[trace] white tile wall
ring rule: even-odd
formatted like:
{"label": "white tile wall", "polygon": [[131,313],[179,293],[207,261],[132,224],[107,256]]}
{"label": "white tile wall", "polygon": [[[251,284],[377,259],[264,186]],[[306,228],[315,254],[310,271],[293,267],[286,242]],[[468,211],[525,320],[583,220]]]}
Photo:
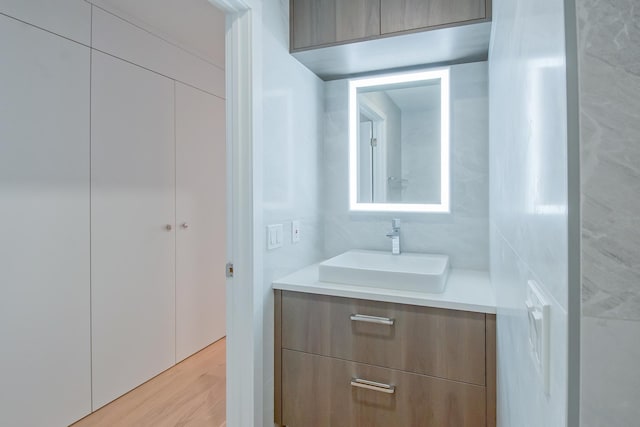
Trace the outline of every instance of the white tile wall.
{"label": "white tile wall", "polygon": [[439,203],[441,199],[440,182],[441,171],[440,166],[440,115],[438,107],[433,109],[420,111],[407,111],[402,116],[402,178],[408,180],[402,190],[402,201],[416,203]]}
{"label": "white tile wall", "polygon": [[597,318],[584,316],[582,322],[582,379],[581,426],[586,427],[624,427],[637,425],[640,415],[638,389],[640,382],[640,370],[637,365],[640,358],[640,331],[639,322],[635,321]]}
{"label": "white tile wall", "polygon": [[497,330],[498,398],[497,402],[498,426],[513,427],[558,427],[566,425],[567,385],[567,342],[568,330],[567,313],[554,298],[547,293],[546,297],[550,304],[550,348],[549,395],[545,391],[542,377],[538,372],[531,355],[529,340],[528,316],[524,303],[526,297],[527,281],[532,280],[540,281],[538,277],[517,254],[494,225],[491,234],[492,241],[491,278],[496,291],[497,309]]}
{"label": "white tile wall", "polygon": [[[264,374],[264,425],[273,425],[273,292],[270,285],[273,280],[320,260],[322,255],[323,239],[321,213],[320,209],[322,152],[323,82],[291,56],[288,52],[288,1],[268,0],[263,3],[263,19],[262,48],[263,52],[262,109],[262,166],[263,222],[260,226],[266,231],[266,224],[284,224],[284,244],[282,248],[269,251],[263,248],[264,283],[263,294],[259,296],[264,299],[264,355],[263,366]],[[301,241],[295,244],[291,242],[291,220],[301,220]]]}
{"label": "white tile wall", "polygon": [[584,314],[589,316],[619,318],[640,321],[640,199],[636,196],[640,191],[640,77],[640,8],[635,1],[615,0],[600,2],[581,0],[578,4],[580,76],[581,145],[582,157],[581,170],[582,192],[584,276],[583,292]]}
{"label": "white tile wall", "polygon": [[489,266],[488,219],[488,127],[487,68],[486,62],[453,66],[451,70],[452,140],[452,215],[430,214],[390,214],[350,213],[348,209],[348,107],[347,80],[339,80],[326,83],[325,92],[323,181],[324,187],[325,239],[324,256],[329,257],[354,248],[390,250],[390,241],[384,235],[389,231],[391,218],[398,217],[402,219],[402,250],[410,252],[430,252],[449,254],[453,267],[487,270]]}
{"label": "white tile wall", "polygon": [[[493,30],[489,64],[491,111],[490,161],[491,245],[491,273],[498,305],[497,327],[498,355],[498,419],[501,426],[542,426],[557,427],[566,425],[567,411],[567,295],[568,291],[567,142],[566,83],[564,17],[563,2],[552,0],[502,0],[493,3]],[[534,278],[541,286],[551,304],[550,371],[550,391],[547,395],[532,359],[528,341],[528,318],[524,303],[527,282]]]}
{"label": "white tile wall", "polygon": [[640,418],[640,371],[637,364],[640,358],[640,201],[637,196],[640,192],[640,45],[640,8],[636,0],[577,0],[579,77],[580,91],[582,254],[582,308],[581,337],[581,425],[587,427],[611,426],[622,427],[637,425]]}

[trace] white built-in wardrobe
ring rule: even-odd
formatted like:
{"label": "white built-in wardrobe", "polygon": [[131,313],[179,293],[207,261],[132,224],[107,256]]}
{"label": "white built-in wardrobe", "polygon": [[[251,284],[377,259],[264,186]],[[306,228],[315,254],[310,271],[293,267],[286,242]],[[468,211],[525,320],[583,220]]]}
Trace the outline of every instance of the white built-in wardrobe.
{"label": "white built-in wardrobe", "polygon": [[[1,0],[0,12],[17,17],[0,16],[0,217],[4,225],[0,229],[0,426],[63,426],[85,416],[225,335],[225,140],[224,93],[214,93],[224,85],[223,71],[216,69],[217,82],[210,83],[207,65],[160,39],[86,2],[65,2],[75,12],[53,20],[17,2]],[[81,18],[90,26],[93,14],[93,37],[84,37]],[[177,58],[188,58],[187,63],[175,64]]]}
{"label": "white built-in wardrobe", "polygon": [[224,300],[225,220],[225,188],[224,103],[221,99],[108,55],[92,51],[91,131],[91,290],[93,399],[94,407],[101,406],[225,335],[223,306],[216,303]]}

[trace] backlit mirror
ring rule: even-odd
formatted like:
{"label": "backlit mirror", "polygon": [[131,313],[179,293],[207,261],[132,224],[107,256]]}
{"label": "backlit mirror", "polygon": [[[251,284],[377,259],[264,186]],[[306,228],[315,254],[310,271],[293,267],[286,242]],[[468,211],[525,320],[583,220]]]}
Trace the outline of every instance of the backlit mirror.
{"label": "backlit mirror", "polygon": [[349,176],[350,210],[355,211],[410,212],[434,212],[445,213],[450,211],[449,69],[432,70],[349,80]]}

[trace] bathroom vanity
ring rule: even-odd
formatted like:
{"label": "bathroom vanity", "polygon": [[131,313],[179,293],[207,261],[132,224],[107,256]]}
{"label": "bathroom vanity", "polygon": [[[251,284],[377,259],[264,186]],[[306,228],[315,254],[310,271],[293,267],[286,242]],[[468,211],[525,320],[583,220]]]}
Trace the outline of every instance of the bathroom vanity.
{"label": "bathroom vanity", "polygon": [[495,426],[496,373],[495,368],[495,299],[486,273],[451,269],[444,293],[430,293],[324,282],[319,281],[318,265],[313,265],[273,283],[275,298],[275,423],[291,427],[306,426],[418,427],[431,426]]}
{"label": "bathroom vanity", "polygon": [[[342,86],[349,126],[334,143],[348,159],[348,182],[335,180],[333,204],[348,210],[350,216],[377,222],[381,213],[397,215],[385,237],[390,239],[389,251],[349,250],[321,263],[309,266],[273,283],[275,291],[275,423],[285,427],[496,427],[495,297],[486,272],[451,268],[449,256],[459,265],[488,267],[488,262],[470,262],[477,252],[486,251],[487,239],[479,238],[476,250],[460,255],[460,247],[468,236],[467,229],[453,232],[430,227],[424,233],[423,219],[453,223],[460,212],[480,212],[482,207],[470,198],[465,176],[458,176],[460,156],[452,156],[452,135],[458,137],[465,132],[452,131],[451,115],[460,113],[455,106],[461,96],[460,84],[464,82],[453,66],[352,78]],[[360,246],[380,249],[384,238],[377,225],[366,230],[381,236],[368,235],[360,244],[356,228],[342,236],[327,235],[341,247]],[[404,252],[406,246],[418,251],[439,248],[446,254]],[[401,225],[401,215],[409,216],[406,232]],[[355,238],[353,245],[346,236]]]}

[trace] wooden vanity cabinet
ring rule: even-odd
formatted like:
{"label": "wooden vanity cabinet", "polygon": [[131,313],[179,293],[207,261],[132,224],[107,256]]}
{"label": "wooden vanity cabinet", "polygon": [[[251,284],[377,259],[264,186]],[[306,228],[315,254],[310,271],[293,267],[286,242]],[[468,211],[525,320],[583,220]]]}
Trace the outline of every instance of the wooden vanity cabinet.
{"label": "wooden vanity cabinet", "polygon": [[324,427],[431,426],[495,427],[495,316],[479,313],[355,299],[286,291],[275,291],[275,423],[291,427],[305,426]]}

